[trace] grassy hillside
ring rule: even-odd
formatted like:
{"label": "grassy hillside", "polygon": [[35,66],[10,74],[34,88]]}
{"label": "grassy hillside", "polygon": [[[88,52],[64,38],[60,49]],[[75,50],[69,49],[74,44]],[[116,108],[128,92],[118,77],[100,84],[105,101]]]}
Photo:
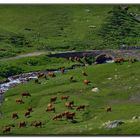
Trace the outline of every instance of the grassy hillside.
{"label": "grassy hillside", "polygon": [[[42,49],[47,50],[79,50],[92,49],[115,48],[119,48],[122,43],[128,45],[140,45],[139,38],[139,22],[129,15],[131,12],[138,15],[140,14],[140,10],[139,5],[129,5],[129,8],[127,12],[123,12],[126,10],[118,10],[117,16],[114,11],[118,6],[116,5],[0,5],[0,57],[7,57],[16,55],[20,53],[24,53]],[[121,32],[127,27],[130,32],[135,31],[135,38],[130,37],[126,31],[125,35],[120,36]],[[123,19],[124,24],[118,24],[114,21],[118,20],[119,18]],[[130,22],[127,25],[127,21],[132,21]],[[123,40],[120,42],[117,40]],[[133,23],[133,28],[131,27]],[[113,36],[111,35],[113,31]]]}
{"label": "grassy hillside", "polygon": [[[13,124],[16,126],[12,128],[10,135],[23,134],[29,135],[36,134],[76,134],[74,135],[83,134],[99,135],[103,134],[105,135],[110,134],[114,135],[127,134],[131,135],[133,134],[137,135],[140,134],[140,129],[139,131],[140,124],[140,120],[131,121],[132,117],[140,115],[139,93],[140,73],[139,66],[140,68],[140,63],[137,62],[133,64],[125,63],[121,65],[111,64],[94,65],[82,68],[75,69],[64,74],[57,74],[55,78],[50,78],[47,80],[40,78],[41,84],[35,84],[34,81],[18,86],[8,91],[5,95],[5,101],[1,107],[1,111],[3,116],[0,120],[0,125],[2,129],[6,125]],[[60,100],[60,97],[64,95],[69,95],[71,101],[73,100],[76,106],[81,105],[88,105],[84,111],[76,111],[74,107],[74,109],[68,111],[76,112],[76,123],[72,123],[71,121],[61,120],[53,121],[52,118],[55,114],[68,110],[64,105],[65,102]],[[122,120],[126,121],[126,123],[116,128],[108,129],[101,127],[103,123],[109,120]],[[51,97],[57,96],[58,98],[55,104],[56,109],[56,113],[44,112]],[[21,97],[20,94],[25,91],[29,91],[31,93],[31,97],[27,98],[22,97],[26,104],[16,104],[15,100]],[[44,124],[42,128],[35,128],[29,125],[35,120],[41,120]],[[24,115],[25,112],[29,106],[32,106],[34,110],[29,118],[25,118]],[[18,129],[18,125],[20,121],[27,121],[27,127]],[[16,120],[12,120],[11,116],[13,112],[18,112],[20,118]],[[91,81],[91,84],[87,85],[82,84],[84,79],[87,79]],[[92,92],[91,90],[93,86],[99,88],[99,92],[97,93]],[[104,108],[108,106],[112,106],[112,112],[106,112]],[[87,77],[84,77],[80,71],[85,70],[88,75]],[[72,74],[76,82],[70,82],[69,78]],[[2,134],[1,130],[0,134]]]}

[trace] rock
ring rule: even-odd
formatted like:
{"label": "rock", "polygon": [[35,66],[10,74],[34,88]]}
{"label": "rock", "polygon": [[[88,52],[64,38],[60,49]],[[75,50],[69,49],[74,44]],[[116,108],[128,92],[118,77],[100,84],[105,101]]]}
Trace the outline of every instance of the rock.
{"label": "rock", "polygon": [[140,117],[138,116],[133,116],[132,119],[133,120],[139,119]]}
{"label": "rock", "polygon": [[110,77],[106,79],[111,80],[113,79]]}
{"label": "rock", "polygon": [[96,86],[94,89],[93,87],[91,91],[94,92],[99,92],[99,90]]}
{"label": "rock", "polygon": [[118,127],[119,126],[125,123],[124,121],[120,120],[116,120],[112,121],[109,121],[104,123],[103,125],[105,128],[109,128],[109,129]]}

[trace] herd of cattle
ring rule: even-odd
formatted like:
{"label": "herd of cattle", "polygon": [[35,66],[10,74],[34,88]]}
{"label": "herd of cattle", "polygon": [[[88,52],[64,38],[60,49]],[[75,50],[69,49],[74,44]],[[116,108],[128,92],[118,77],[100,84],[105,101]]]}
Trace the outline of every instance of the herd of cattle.
{"label": "herd of cattle", "polygon": [[[70,96],[61,96],[60,99],[65,102],[64,104],[68,111],[65,111],[58,114],[55,114],[55,116],[53,116],[52,120],[60,120],[64,118],[64,119],[74,121],[76,115],[76,111],[80,111],[85,109],[88,105],[82,105],[76,106],[74,102],[75,101],[70,101]],[[44,110],[47,112],[56,112],[56,107],[55,109],[56,103],[56,102],[58,98],[56,95],[55,97],[51,97],[46,109]],[[38,79],[35,80],[35,83],[40,84],[39,79],[39,78],[43,78],[47,79],[48,75],[50,77],[54,77],[56,76],[54,72],[48,72],[48,74],[47,75],[43,73],[39,73],[38,75]],[[17,104],[23,104],[25,103],[23,99],[25,98],[23,97],[31,97],[31,94],[29,92],[25,92],[21,94],[21,98],[15,100]],[[31,122],[30,126],[38,127],[42,127],[43,124],[44,126],[44,123],[40,121],[36,121]],[[24,113],[25,118],[31,117],[30,116],[30,114],[34,111],[32,107],[30,107],[26,109],[28,110]],[[10,126],[8,125],[6,126],[4,126],[4,128],[2,130],[3,133],[7,133],[11,132],[11,127],[15,127],[15,125]],[[25,127],[27,126],[27,122],[25,121],[20,121],[18,125],[19,128]],[[118,64],[120,64],[125,61],[123,58],[117,58],[113,61]],[[19,114],[16,112],[15,111],[12,115],[12,119],[17,119],[19,118]],[[92,82],[86,78],[83,82],[86,85],[90,84]],[[104,109],[108,112],[111,112],[112,110],[112,109],[109,105],[108,107]],[[89,76],[88,75],[85,71],[82,71],[82,75],[85,77]],[[63,66],[61,69],[61,73],[63,74],[65,73],[65,69]],[[74,78],[72,75],[69,79],[71,83],[74,79]],[[136,61],[133,59],[132,59],[128,61],[132,63]],[[71,110],[74,110],[75,108],[75,112],[71,112]],[[77,58],[76,58],[76,59],[80,60]]]}

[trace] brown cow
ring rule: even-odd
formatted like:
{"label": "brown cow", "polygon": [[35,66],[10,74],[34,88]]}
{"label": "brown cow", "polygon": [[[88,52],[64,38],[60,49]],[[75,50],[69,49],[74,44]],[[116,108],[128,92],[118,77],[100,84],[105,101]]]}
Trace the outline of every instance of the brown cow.
{"label": "brown cow", "polygon": [[12,116],[13,119],[16,119],[14,118],[18,119],[19,118],[17,113],[13,113]]}
{"label": "brown cow", "polygon": [[26,111],[28,112],[25,112],[24,116],[27,117],[31,116],[30,115],[30,111]]}
{"label": "brown cow", "polygon": [[50,103],[46,106],[49,108],[53,107],[53,105],[54,104]]}
{"label": "brown cow", "polygon": [[62,119],[63,115],[62,117],[62,114],[58,114],[52,118],[54,119],[52,120]]}
{"label": "brown cow", "polygon": [[82,109],[83,110],[84,110],[86,106],[85,105],[81,105],[77,107],[76,110],[79,111]]}
{"label": "brown cow", "polygon": [[107,112],[111,112],[112,110],[112,108],[111,107],[107,107],[106,110]]}
{"label": "brown cow", "polygon": [[85,85],[89,85],[87,84],[92,83],[88,80],[85,80],[83,81]]}
{"label": "brown cow", "polygon": [[60,70],[63,75],[65,71],[65,68],[63,66]]}
{"label": "brown cow", "polygon": [[72,109],[73,108],[73,104],[69,103],[71,102],[66,102],[65,105],[67,108]]}
{"label": "brown cow", "polygon": [[27,110],[30,112],[33,112],[32,106],[31,108],[30,106]]}
{"label": "brown cow", "polygon": [[31,126],[38,127],[42,127],[43,123],[40,121],[35,121],[33,122],[32,122]]}
{"label": "brown cow", "polygon": [[24,104],[23,100],[21,99],[16,99],[16,103],[23,104]]}
{"label": "brown cow", "polygon": [[120,64],[125,61],[124,60],[123,58],[117,58],[113,60],[115,61],[114,62],[117,64]]}
{"label": "brown cow", "polygon": [[56,101],[57,97],[55,96],[56,97],[51,97],[50,101],[51,103]]}
{"label": "brown cow", "polygon": [[55,107],[47,107],[46,112],[51,112],[51,111],[55,112]]}
{"label": "brown cow", "polygon": [[61,100],[66,100],[67,101],[69,97],[70,96],[61,96]]}
{"label": "brown cow", "polygon": [[19,123],[19,128],[24,127],[26,127],[26,123],[27,122],[23,121]]}
{"label": "brown cow", "polygon": [[66,114],[66,119],[69,120],[73,120],[74,119],[74,115],[70,114]]}
{"label": "brown cow", "polygon": [[52,77],[56,77],[57,76],[53,73],[55,72],[48,72],[48,76]]}
{"label": "brown cow", "polygon": [[28,92],[25,92],[21,94],[23,98],[24,97],[30,97],[32,95]]}
{"label": "brown cow", "polygon": [[2,132],[5,133],[9,133],[11,131],[11,127],[5,127]]}

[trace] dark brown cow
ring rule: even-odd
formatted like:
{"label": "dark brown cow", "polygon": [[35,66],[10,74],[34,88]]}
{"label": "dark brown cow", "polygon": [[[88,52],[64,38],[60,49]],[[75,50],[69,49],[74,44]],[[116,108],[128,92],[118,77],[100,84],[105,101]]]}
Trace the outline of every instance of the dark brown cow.
{"label": "dark brown cow", "polygon": [[16,103],[23,104],[24,104],[23,100],[21,99],[16,99]]}
{"label": "dark brown cow", "polygon": [[51,103],[56,101],[57,97],[55,96],[56,97],[51,97],[50,101]]}
{"label": "dark brown cow", "polygon": [[52,120],[62,119],[63,115],[62,117],[62,114],[58,114],[52,118],[54,119]]}
{"label": "dark brown cow", "polygon": [[28,112],[25,112],[24,116],[27,117],[31,116],[30,115],[30,111],[26,111]]}
{"label": "dark brown cow", "polygon": [[46,112],[51,112],[51,111],[55,112],[55,107],[47,107]]}
{"label": "dark brown cow", "polygon": [[19,123],[19,128],[24,127],[26,127],[26,123],[27,122],[23,121]]}
{"label": "dark brown cow", "polygon": [[85,80],[83,81],[85,85],[89,85],[87,84],[92,83],[88,80]]}
{"label": "dark brown cow", "polygon": [[27,110],[30,112],[33,112],[32,106],[31,108],[30,106]]}
{"label": "dark brown cow", "polygon": [[5,127],[2,132],[5,133],[9,133],[11,131],[11,127]]}
{"label": "dark brown cow", "polygon": [[112,110],[112,108],[111,107],[107,107],[106,110],[107,112],[111,112]]}
{"label": "dark brown cow", "polygon": [[21,94],[23,98],[24,97],[30,97],[32,95],[28,92],[25,92]]}
{"label": "dark brown cow", "polygon": [[61,100],[66,100],[67,101],[69,97],[70,96],[61,96]]}
{"label": "dark brown cow", "polygon": [[77,107],[76,110],[79,111],[82,109],[83,110],[84,110],[86,106],[85,105],[81,105]]}
{"label": "dark brown cow", "polygon": [[12,116],[13,119],[18,119],[19,118],[17,113],[13,113]]}

